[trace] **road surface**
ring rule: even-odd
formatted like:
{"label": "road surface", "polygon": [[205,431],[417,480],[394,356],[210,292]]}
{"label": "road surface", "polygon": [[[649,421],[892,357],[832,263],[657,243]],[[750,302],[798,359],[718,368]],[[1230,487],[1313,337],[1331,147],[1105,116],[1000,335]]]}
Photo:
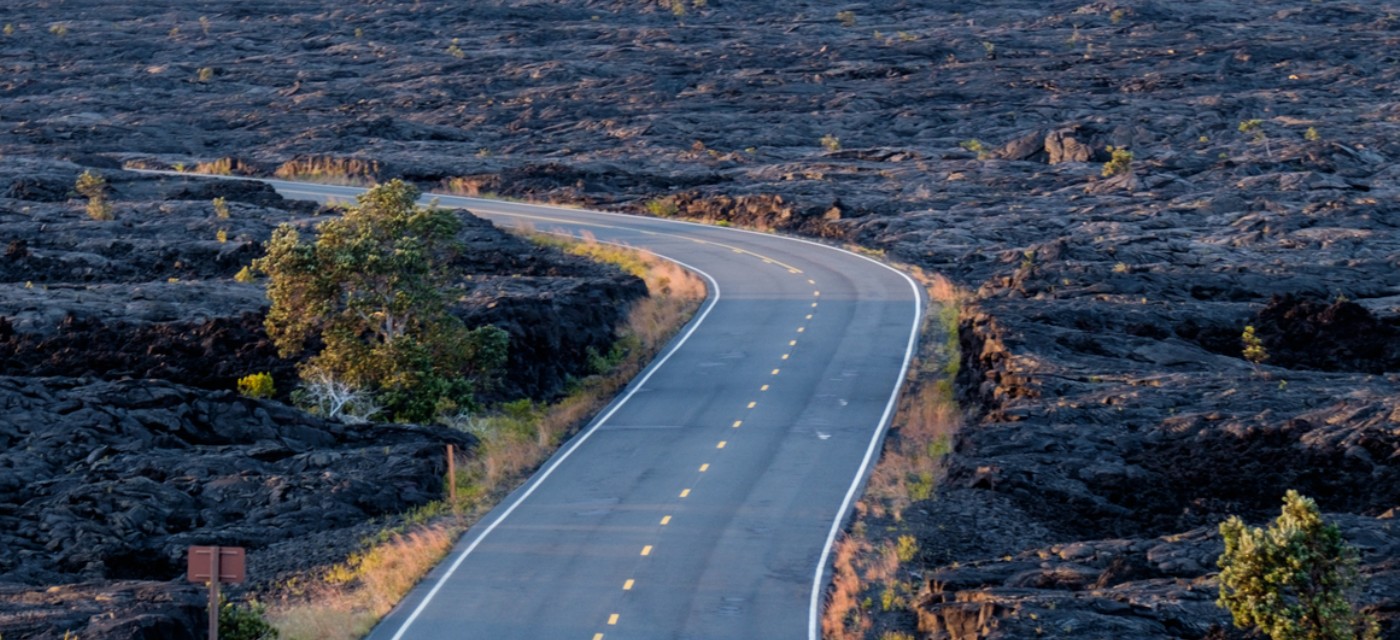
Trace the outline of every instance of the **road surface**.
{"label": "road surface", "polygon": [[[920,291],[909,278],[870,259],[811,242],[767,234],[641,217],[447,196],[433,196],[442,207],[465,208],[505,226],[527,224],[544,232],[590,232],[600,240],[647,249],[697,270],[709,281],[710,297],[678,340],[581,434],[570,441],[532,479],[465,535],[457,547],[369,636],[374,640],[473,638],[500,640],[818,639],[830,546],[877,453],[915,343],[921,308]],[[286,197],[351,200],[358,188],[272,182]]]}

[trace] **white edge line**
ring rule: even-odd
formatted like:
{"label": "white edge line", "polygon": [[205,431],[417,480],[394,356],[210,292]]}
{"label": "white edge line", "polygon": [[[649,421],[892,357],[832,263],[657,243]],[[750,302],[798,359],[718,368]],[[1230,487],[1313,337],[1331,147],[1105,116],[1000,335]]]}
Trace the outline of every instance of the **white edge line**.
{"label": "white edge line", "polygon": [[[836,538],[888,428],[916,348],[923,314],[923,298],[916,282],[906,274],[885,263],[845,249],[805,238],[738,228],[722,227],[695,222],[544,204],[511,202],[447,194],[425,193],[424,197],[448,198],[471,202],[481,202],[485,206],[499,205],[541,208],[577,214],[581,213],[698,227],[726,232],[751,234],[803,243],[845,254],[873,263],[899,275],[909,284],[914,294],[915,313],[902,367],[877,429],[871,440],[861,465],[833,521],[815,571],[810,598],[808,640],[820,640],[818,620],[827,562]],[[704,319],[719,297],[718,285],[707,273],[658,253],[661,258],[669,260],[703,275],[714,288],[714,296],[690,329],[661,360],[655,362],[631,391],[588,430],[543,473],[531,481],[530,489],[521,496],[476,539],[453,564],[392,640],[401,640],[405,631],[443,584],[481,540],[537,488],[540,482],[545,478],[625,402],[685,342]],[[340,185],[326,185],[288,181],[141,170],[132,171],[221,179],[242,179],[314,186],[348,187]],[[528,216],[530,214],[514,214],[496,209],[499,214]]]}
{"label": "white edge line", "polygon": [[866,260],[885,268],[903,277],[909,284],[914,294],[915,312],[903,362],[900,372],[876,431],[873,435],[861,465],[855,476],[833,521],[816,568],[813,580],[809,610],[808,640],[820,640],[819,619],[825,574],[831,551],[857,493],[864,482],[872,461],[880,449],[891,421],[914,354],[917,348],[923,313],[923,303],[922,294],[914,280],[904,273],[886,264],[865,256],[827,245],[815,244],[828,247]]}
{"label": "white edge line", "polygon": [[503,512],[463,550],[400,627],[390,640],[401,640],[409,628],[464,561],[490,533],[526,499],[536,491],[542,483],[613,415],[625,405],[630,399],[688,340],[703,322],[720,298],[720,289],[714,278],[704,271],[669,257],[651,252],[659,257],[670,261],[703,276],[711,286],[712,295],[708,299],[705,307],[691,323],[689,328],[681,338],[673,343],[664,356],[652,363],[642,377],[630,385],[630,390],[585,431],[543,471],[532,478],[527,489],[514,500],[507,509]]}

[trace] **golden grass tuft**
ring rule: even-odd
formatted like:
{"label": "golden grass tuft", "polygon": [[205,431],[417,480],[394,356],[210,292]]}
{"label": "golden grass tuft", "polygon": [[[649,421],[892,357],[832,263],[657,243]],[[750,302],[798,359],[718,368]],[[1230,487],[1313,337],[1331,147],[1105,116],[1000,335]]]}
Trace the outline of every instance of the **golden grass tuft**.
{"label": "golden grass tuft", "polygon": [[354,158],[327,156],[297,156],[279,166],[274,172],[275,177],[290,180],[301,180],[333,184],[356,185],[362,186],[375,183],[380,176],[381,166],[377,161]]}

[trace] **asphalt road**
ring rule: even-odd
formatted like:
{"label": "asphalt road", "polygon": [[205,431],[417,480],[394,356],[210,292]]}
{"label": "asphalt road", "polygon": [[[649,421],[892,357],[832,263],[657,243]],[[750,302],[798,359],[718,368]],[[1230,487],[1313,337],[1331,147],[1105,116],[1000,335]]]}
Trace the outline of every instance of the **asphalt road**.
{"label": "asphalt road", "polygon": [[[505,226],[525,223],[543,232],[591,233],[599,239],[647,249],[699,271],[710,282],[710,297],[680,338],[581,434],[570,441],[532,479],[465,535],[454,551],[369,636],[372,640],[429,639],[816,639],[831,543],[877,453],[913,348],[921,307],[919,289],[906,276],[865,257],[799,239],[658,219],[447,196],[434,196],[443,207],[465,208]],[[287,197],[350,200],[359,189],[273,181]]]}

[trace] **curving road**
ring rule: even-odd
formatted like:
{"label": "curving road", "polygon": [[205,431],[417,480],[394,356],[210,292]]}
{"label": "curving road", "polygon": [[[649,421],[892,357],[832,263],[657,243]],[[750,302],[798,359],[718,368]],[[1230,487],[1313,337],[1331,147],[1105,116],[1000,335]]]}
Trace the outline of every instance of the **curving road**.
{"label": "curving road", "polygon": [[[436,195],[441,206],[466,209],[503,225],[529,224],[541,231],[590,232],[602,241],[626,243],[680,262],[707,277],[711,296],[678,340],[581,434],[567,443],[532,479],[465,535],[455,550],[369,636],[374,640],[461,638],[553,640],[819,638],[818,620],[831,544],[877,452],[913,349],[922,308],[919,289],[908,277],[870,259],[809,241],[698,224],[561,208]],[[287,198],[350,200],[360,189],[272,181]]]}

